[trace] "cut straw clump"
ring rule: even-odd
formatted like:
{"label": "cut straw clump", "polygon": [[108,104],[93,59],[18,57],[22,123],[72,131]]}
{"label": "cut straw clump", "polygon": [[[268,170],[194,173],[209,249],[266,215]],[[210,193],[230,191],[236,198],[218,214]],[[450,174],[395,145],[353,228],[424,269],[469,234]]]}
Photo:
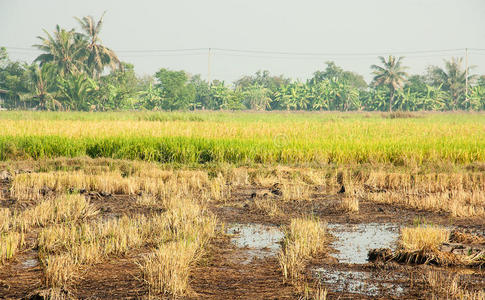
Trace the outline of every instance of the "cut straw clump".
{"label": "cut straw clump", "polygon": [[279,255],[279,261],[285,280],[295,281],[299,279],[305,267],[306,260],[322,251],[325,247],[326,223],[319,221],[321,220],[310,218],[297,218],[292,220],[285,232],[285,238],[283,243],[283,247]]}
{"label": "cut straw clump", "polygon": [[23,245],[24,241],[24,234],[12,231],[13,232],[5,232],[0,234],[0,264],[2,264],[6,261],[14,256],[18,252],[19,248]]}
{"label": "cut straw clump", "polygon": [[429,287],[432,292],[432,299],[449,299],[472,300],[481,300],[485,299],[485,291],[481,290],[475,291],[471,290],[467,290],[460,282],[460,275],[456,274],[452,275],[446,275],[442,272],[436,271],[428,271],[425,278],[426,283]]}
{"label": "cut straw clump", "polygon": [[414,227],[406,227],[401,229],[400,245],[404,250],[409,251],[427,251],[429,250],[434,251],[438,250],[439,246],[448,241],[450,236],[450,231],[445,228],[428,225],[421,225]]}
{"label": "cut straw clump", "polygon": [[342,199],[340,206],[343,211],[351,213],[358,213],[359,211],[359,200],[357,197],[353,196],[347,196]]}
{"label": "cut straw clump", "polygon": [[96,209],[90,203],[89,199],[82,195],[66,194],[57,197],[53,199],[43,201],[36,206],[20,213],[15,221],[15,226],[23,230],[27,230],[33,227],[43,227],[52,224],[67,222],[76,222],[93,216],[98,213]]}
{"label": "cut straw clump", "polygon": [[187,292],[188,288],[189,274],[190,268],[196,260],[200,246],[197,241],[187,241],[179,240],[162,245],[156,250],[142,261],[139,265],[142,272],[144,281],[148,284],[151,292],[157,294],[170,294],[174,296],[182,296]]}

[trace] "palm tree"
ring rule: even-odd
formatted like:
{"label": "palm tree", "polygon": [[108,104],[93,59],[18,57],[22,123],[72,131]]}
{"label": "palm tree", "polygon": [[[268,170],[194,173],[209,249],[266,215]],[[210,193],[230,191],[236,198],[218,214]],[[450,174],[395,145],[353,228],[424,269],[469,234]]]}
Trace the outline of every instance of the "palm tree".
{"label": "palm tree", "polygon": [[379,58],[381,61],[383,66],[373,65],[371,67],[374,71],[373,70],[374,78],[374,84],[377,86],[387,86],[390,92],[389,103],[389,110],[391,113],[392,109],[393,101],[395,92],[402,87],[403,84],[407,75],[404,71],[405,67],[401,66],[402,57],[397,58],[391,55],[390,55],[387,60],[381,56]]}
{"label": "palm tree", "polygon": [[77,110],[89,110],[95,105],[96,97],[93,97],[92,93],[96,91],[98,87],[95,81],[89,77],[86,73],[81,73],[76,75],[71,75],[59,78],[57,86],[60,94],[65,100],[65,106],[70,109]]}
{"label": "palm tree", "polygon": [[45,53],[41,54],[34,60],[40,62],[41,65],[51,62],[57,66],[61,74],[76,74],[80,72],[85,68],[84,61],[84,41],[76,36],[74,30],[69,31],[62,29],[57,25],[53,35],[49,34],[46,30],[43,30],[47,37],[45,38],[40,36],[38,37],[42,43],[38,45],[33,45]]}
{"label": "palm tree", "polygon": [[57,100],[56,91],[57,90],[56,83],[57,83],[56,79],[57,73],[54,65],[48,63],[41,66],[35,63],[30,66],[27,72],[28,79],[25,88],[28,91],[19,95],[21,101],[33,100],[37,102],[37,108],[44,110],[56,109],[62,109],[62,104]]}
{"label": "palm tree", "polygon": [[85,46],[88,53],[87,62],[92,77],[99,77],[103,71],[105,66],[109,66],[113,70],[122,68],[122,65],[114,51],[101,44],[101,41],[99,37],[100,30],[101,30],[105,13],[104,12],[97,23],[92,16],[87,16],[80,19],[76,17],[76,19],[79,23],[84,34],[80,34],[87,42]]}
{"label": "palm tree", "polygon": [[[435,86],[442,85],[443,90],[449,92],[453,102],[452,107],[453,111],[458,108],[459,100],[465,95],[466,85],[466,77],[467,71],[462,66],[463,58],[454,58],[454,56],[451,60],[445,61],[445,65],[444,69],[437,67],[431,67],[430,72],[431,80]],[[468,75],[468,81],[469,83],[476,77],[472,75]]]}

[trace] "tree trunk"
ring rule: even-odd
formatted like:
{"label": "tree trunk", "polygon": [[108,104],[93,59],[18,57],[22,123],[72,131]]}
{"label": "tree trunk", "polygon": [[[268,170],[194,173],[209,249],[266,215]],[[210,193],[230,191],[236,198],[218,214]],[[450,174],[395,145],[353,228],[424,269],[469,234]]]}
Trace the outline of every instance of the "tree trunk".
{"label": "tree trunk", "polygon": [[391,87],[390,93],[389,106],[390,104],[389,109],[390,114],[392,112],[392,108],[394,95],[394,91]]}

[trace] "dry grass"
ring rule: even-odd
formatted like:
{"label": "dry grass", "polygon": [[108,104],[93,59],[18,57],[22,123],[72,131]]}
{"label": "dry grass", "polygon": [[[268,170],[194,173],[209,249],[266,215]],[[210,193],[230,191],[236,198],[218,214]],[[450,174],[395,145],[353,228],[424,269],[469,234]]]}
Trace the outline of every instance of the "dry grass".
{"label": "dry grass", "polygon": [[302,182],[297,182],[299,183],[283,183],[281,186],[282,198],[284,201],[297,200],[310,200],[311,198],[311,188],[309,185]]}
{"label": "dry grass", "polygon": [[[126,255],[129,251],[146,246],[158,249],[153,255],[141,264],[146,271],[156,267],[151,265],[158,258],[159,259],[170,254],[173,259],[177,259],[179,253],[165,250],[165,243],[186,242],[194,242],[198,252],[215,232],[216,219],[207,213],[204,208],[191,199],[175,196],[161,203],[166,210],[163,214],[148,217],[143,215],[125,216],[115,219],[85,223],[62,223],[42,229],[38,236],[37,246],[44,270],[45,284],[51,287],[64,287],[69,285],[75,277],[78,269],[101,261],[111,255]],[[165,275],[160,275],[164,283],[171,276]],[[183,262],[175,262],[175,266],[168,264],[167,268],[176,267]],[[151,275],[144,279],[150,284],[156,284],[148,279]],[[178,290],[171,289],[169,292],[179,293]],[[188,272],[188,264],[184,272]],[[157,200],[150,198],[149,202]],[[159,291],[158,287],[153,290]],[[185,251],[181,247],[180,251]]]}
{"label": "dry grass", "polygon": [[43,227],[51,224],[76,222],[95,215],[97,212],[90,204],[88,200],[83,196],[77,195],[62,195],[57,198],[46,200],[35,206],[21,212],[12,213],[5,209],[1,211],[1,219],[2,232],[0,238],[0,256],[2,262],[12,257],[24,243],[24,234],[29,232],[32,228],[39,227]]}
{"label": "dry grass", "polygon": [[188,281],[190,268],[197,258],[200,247],[196,241],[184,240],[179,240],[161,245],[158,249],[144,259],[139,265],[142,272],[144,281],[148,284],[152,293],[161,294],[170,294],[174,296],[180,296],[185,294],[189,290]]}
{"label": "dry grass", "polygon": [[285,280],[290,279],[291,281],[295,281],[299,279],[304,268],[306,260],[310,257],[316,255],[324,249],[325,245],[326,224],[317,219],[307,218],[297,218],[292,220],[285,232],[285,237],[282,250],[279,255],[279,260]]}
{"label": "dry grass", "polygon": [[19,213],[14,222],[16,227],[21,229],[24,231],[34,227],[43,227],[52,224],[67,222],[76,222],[93,216],[98,213],[85,196],[72,194],[74,195],[62,195],[52,199],[43,201],[36,206]]}
{"label": "dry grass", "polygon": [[[231,187],[227,182],[225,178],[220,174],[214,178],[209,179],[207,172],[197,171],[184,171],[186,170],[175,171],[170,174],[165,171],[156,172],[153,168],[149,175],[161,177],[145,177],[135,176],[123,177],[120,172],[111,172],[95,175],[86,173],[82,171],[67,172],[63,171],[42,173],[30,173],[20,174],[15,177],[12,183],[11,191],[11,195],[21,200],[39,200],[45,198],[46,193],[64,193],[68,190],[72,189],[77,190],[98,191],[110,194],[128,194],[132,195],[141,193],[154,196],[162,202],[174,196],[190,196],[201,200],[224,201],[230,197],[231,193]],[[143,172],[134,172],[134,175],[143,174]]]}
{"label": "dry grass", "polygon": [[77,266],[70,255],[66,254],[62,254],[60,255],[52,255],[47,258],[43,260],[44,270],[44,281],[47,286],[54,288],[62,288],[75,277]]}
{"label": "dry grass", "polygon": [[24,242],[24,233],[12,232],[7,232],[1,233],[0,238],[0,263],[5,263],[5,261],[9,259],[15,255],[18,251],[21,246]]}
{"label": "dry grass", "polygon": [[353,196],[347,196],[343,198],[342,199],[340,206],[343,211],[351,213],[358,213],[359,211],[359,200],[357,197]]}
{"label": "dry grass", "polygon": [[450,213],[451,216],[458,217],[464,217],[485,216],[485,206],[482,199],[485,199],[485,192],[481,191],[452,191],[435,193],[429,194],[423,193],[418,190],[411,190],[413,191],[400,192],[372,193],[368,194],[368,199],[373,202],[384,203],[403,206],[418,209],[423,209],[433,211]]}
{"label": "dry grass", "polygon": [[258,210],[271,217],[278,216],[282,214],[282,212],[277,203],[278,200],[272,197],[257,197],[254,201],[254,207]]}
{"label": "dry grass", "polygon": [[449,240],[450,234],[449,230],[444,228],[427,225],[421,225],[414,227],[406,227],[401,229],[400,242],[399,240],[400,245],[404,250],[408,251],[427,250],[436,251],[440,245]]}
{"label": "dry grass", "polygon": [[[359,171],[336,169],[329,170],[280,167],[265,169],[234,168],[225,166],[203,171],[183,170],[164,170],[157,166],[140,162],[123,162],[116,166],[111,160],[109,166],[103,166],[100,160],[94,165],[84,164],[81,169],[75,164],[69,166],[68,171],[46,168],[43,173],[28,173],[16,175],[12,183],[11,193],[18,199],[37,200],[37,205],[20,212],[14,212],[8,209],[0,209],[1,255],[3,261],[14,255],[22,243],[22,232],[40,226],[37,244],[47,286],[63,290],[78,276],[81,270],[110,256],[126,255],[137,249],[150,249],[151,253],[143,257],[139,262],[144,281],[154,294],[169,294],[175,297],[190,294],[188,276],[190,269],[199,258],[209,238],[214,236],[217,220],[204,209],[208,201],[223,203],[231,196],[233,189],[253,183],[265,187],[273,187],[277,182],[282,196],[257,197],[253,200],[255,208],[271,216],[278,216],[282,214],[278,201],[310,200],[314,191],[321,193],[334,193],[343,184],[347,188],[342,203],[342,209],[349,212],[359,212],[359,197],[365,194],[373,201],[436,211],[446,211],[455,216],[484,216],[485,176],[476,173],[436,174],[418,174],[395,173],[383,171]],[[325,224],[317,219],[300,218],[292,220],[285,233],[285,238],[279,260],[285,280],[295,282],[300,280],[309,258],[323,252],[325,245]],[[85,196],[63,194],[70,188],[135,195],[139,205],[164,209],[161,215],[121,217],[117,219],[102,220],[91,218],[96,213]],[[419,226],[415,228],[404,228],[401,234],[401,247],[409,251],[435,249],[448,238],[447,230],[428,226]],[[325,299],[326,295],[322,289],[308,296],[313,299]],[[359,190],[365,183],[372,191]]]}
{"label": "dry grass", "polygon": [[459,274],[451,275],[445,275],[441,272],[437,271],[430,271],[426,274],[425,281],[432,291],[432,299],[449,299],[472,300],[481,300],[485,299],[485,291],[481,290],[475,291],[470,291],[465,289],[459,282]]}
{"label": "dry grass", "polygon": [[305,287],[303,296],[300,297],[299,300],[326,300],[327,298],[327,289],[326,289],[319,286],[317,288],[311,289],[307,287]]}
{"label": "dry grass", "polygon": [[3,232],[5,232],[9,230],[12,222],[12,216],[11,212],[9,208],[0,208],[0,233]]}

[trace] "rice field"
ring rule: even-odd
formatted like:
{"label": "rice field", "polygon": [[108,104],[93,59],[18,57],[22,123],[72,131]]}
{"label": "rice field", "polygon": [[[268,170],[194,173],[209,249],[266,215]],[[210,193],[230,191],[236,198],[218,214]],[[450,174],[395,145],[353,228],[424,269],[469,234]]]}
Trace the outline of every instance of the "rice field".
{"label": "rice field", "polygon": [[386,114],[370,113],[365,114],[353,113],[191,113],[76,113],[0,112],[0,160],[33,158],[33,159],[86,156],[151,161],[165,163],[196,164],[204,163],[259,164],[342,164],[387,163],[394,165],[450,164],[466,164],[485,161],[485,115],[481,113],[421,113],[401,118],[389,118]]}

